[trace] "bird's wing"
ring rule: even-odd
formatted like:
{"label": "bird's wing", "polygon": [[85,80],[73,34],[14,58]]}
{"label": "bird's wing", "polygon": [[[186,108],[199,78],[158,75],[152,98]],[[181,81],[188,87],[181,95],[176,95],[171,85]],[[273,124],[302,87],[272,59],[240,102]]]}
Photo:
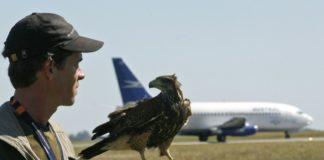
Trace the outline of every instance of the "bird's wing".
{"label": "bird's wing", "polygon": [[133,108],[139,104],[137,103],[142,103],[140,102],[137,102],[133,103],[128,103],[114,111],[110,113],[109,112],[108,118],[112,119],[119,116],[121,114],[125,112],[127,112],[127,110],[129,110]]}
{"label": "bird's wing", "polygon": [[111,113],[109,116],[111,119],[107,122],[95,128],[93,132],[94,134],[93,139],[97,138],[99,136],[109,133],[109,136],[117,136],[121,134],[134,131],[137,132],[141,132],[145,131],[145,127],[147,126],[158,118],[162,115],[161,108],[155,99],[154,99],[149,100],[144,102],[141,102],[132,107],[127,108]]}

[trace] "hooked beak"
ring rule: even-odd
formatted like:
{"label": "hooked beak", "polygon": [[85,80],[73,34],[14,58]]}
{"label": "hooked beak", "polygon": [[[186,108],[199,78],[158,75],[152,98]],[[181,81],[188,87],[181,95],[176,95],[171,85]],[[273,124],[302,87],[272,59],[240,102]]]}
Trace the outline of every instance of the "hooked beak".
{"label": "hooked beak", "polygon": [[153,82],[155,81],[151,81],[149,84],[149,88],[153,88],[154,87],[153,83],[154,84]]}

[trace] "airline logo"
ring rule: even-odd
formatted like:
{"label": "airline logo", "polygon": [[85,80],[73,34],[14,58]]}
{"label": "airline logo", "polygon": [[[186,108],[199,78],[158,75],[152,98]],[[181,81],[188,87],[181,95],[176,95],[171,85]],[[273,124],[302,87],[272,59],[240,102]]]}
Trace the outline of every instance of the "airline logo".
{"label": "airline logo", "polygon": [[120,64],[117,64],[121,66],[124,65],[125,67],[125,63],[124,62],[120,60],[118,63]]}
{"label": "airline logo", "polygon": [[142,88],[142,87],[141,83],[137,81],[126,80],[125,79],[123,88]]}
{"label": "airline logo", "polygon": [[278,118],[274,118],[269,122],[273,124],[273,125],[277,125],[281,123],[281,120]]}

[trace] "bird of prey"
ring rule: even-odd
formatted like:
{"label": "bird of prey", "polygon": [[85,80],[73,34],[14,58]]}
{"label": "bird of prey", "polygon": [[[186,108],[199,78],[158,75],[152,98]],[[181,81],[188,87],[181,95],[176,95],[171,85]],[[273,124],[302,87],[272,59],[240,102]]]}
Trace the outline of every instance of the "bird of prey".
{"label": "bird of prey", "polygon": [[110,119],[109,121],[96,127],[93,131],[94,134],[92,140],[108,133],[108,136],[91,146],[81,151],[79,154],[83,159],[89,159],[102,153],[109,150],[134,150],[139,152],[142,160],[145,160],[144,152],[146,148],[159,148],[160,156],[167,156],[169,160],[173,159],[169,151],[169,148],[174,137],[181,128],[188,120],[191,115],[190,100],[183,97],[182,91],[180,89],[180,83],[175,75],[160,76],[149,83],[149,88],[153,87],[158,89],[162,92],[151,99],[142,100],[136,103],[135,105],[122,108],[113,112],[108,115]]}

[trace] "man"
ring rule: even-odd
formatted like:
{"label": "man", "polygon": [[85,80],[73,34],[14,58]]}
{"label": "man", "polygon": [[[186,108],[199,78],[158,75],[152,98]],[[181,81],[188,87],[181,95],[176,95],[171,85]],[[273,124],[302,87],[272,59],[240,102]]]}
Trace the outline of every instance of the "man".
{"label": "man", "polygon": [[7,37],[2,55],[10,61],[8,72],[11,82],[16,91],[9,101],[4,103],[0,108],[0,160],[5,159],[35,159],[39,160],[50,159],[48,160],[72,159],[76,158],[72,144],[61,128],[50,119],[60,105],[71,106],[74,102],[78,87],[78,81],[84,79],[85,76],[79,67],[83,52],[91,52],[96,51],[103,46],[103,42],[80,36],[72,26],[62,17],[58,15],[49,13],[34,13],[27,16],[14,25]]}

